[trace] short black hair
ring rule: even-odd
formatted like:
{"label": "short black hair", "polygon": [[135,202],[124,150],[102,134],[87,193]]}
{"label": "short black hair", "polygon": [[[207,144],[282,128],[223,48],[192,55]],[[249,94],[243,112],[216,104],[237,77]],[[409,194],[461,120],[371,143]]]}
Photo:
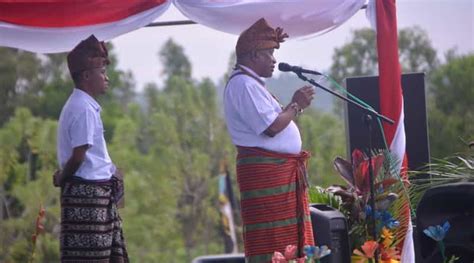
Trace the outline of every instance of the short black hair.
{"label": "short black hair", "polygon": [[76,86],[79,86],[81,83],[83,79],[83,72],[85,71],[81,71],[72,73],[71,74],[72,79]]}

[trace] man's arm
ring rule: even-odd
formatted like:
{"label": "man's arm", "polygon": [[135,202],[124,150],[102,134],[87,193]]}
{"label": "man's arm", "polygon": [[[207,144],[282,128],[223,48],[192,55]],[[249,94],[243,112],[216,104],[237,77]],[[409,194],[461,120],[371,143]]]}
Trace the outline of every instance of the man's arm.
{"label": "man's arm", "polygon": [[305,86],[295,91],[293,96],[292,101],[278,116],[275,120],[264,132],[264,134],[270,137],[273,137],[287,127],[292,120],[296,117],[298,112],[303,109],[309,106],[313,98],[315,92],[313,87],[309,86]]}
{"label": "man's arm", "polygon": [[270,137],[273,137],[287,127],[294,117],[296,117],[299,110],[297,105],[296,107],[294,103],[290,103],[278,116],[275,120],[264,132],[264,134]]}
{"label": "man's arm", "polygon": [[66,180],[68,178],[72,177],[79,168],[83,161],[84,161],[86,152],[88,150],[89,146],[89,145],[85,144],[87,145],[82,145],[74,148],[71,156],[67,162],[66,163],[63,170],[59,171],[54,174],[53,182],[55,186],[62,186]]}

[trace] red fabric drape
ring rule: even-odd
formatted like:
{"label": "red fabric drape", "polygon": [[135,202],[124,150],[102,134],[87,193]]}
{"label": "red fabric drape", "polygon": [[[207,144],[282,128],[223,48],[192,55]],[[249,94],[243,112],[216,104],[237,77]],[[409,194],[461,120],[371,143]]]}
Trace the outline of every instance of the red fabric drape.
{"label": "red fabric drape", "polygon": [[0,22],[4,22],[19,25],[37,27],[69,27],[93,25],[117,21],[147,10],[165,3],[167,0],[148,0],[144,1],[122,0],[89,0],[85,1],[69,0],[41,1],[12,1],[0,0]]}

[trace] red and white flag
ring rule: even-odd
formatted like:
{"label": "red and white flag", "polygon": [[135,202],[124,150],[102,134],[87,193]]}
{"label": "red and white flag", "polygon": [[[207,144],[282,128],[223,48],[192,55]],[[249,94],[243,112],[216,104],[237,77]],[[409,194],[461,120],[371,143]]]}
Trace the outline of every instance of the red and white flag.
{"label": "red and white flag", "polygon": [[107,40],[142,27],[153,21],[168,9],[171,0],[151,0],[143,1],[121,0],[98,0],[76,1],[65,0],[31,1],[19,0],[15,1],[7,0],[0,0],[0,46],[12,47],[35,52],[48,53],[69,51],[82,40],[93,34],[101,41]]}
{"label": "red and white flag", "polygon": [[[404,120],[404,110],[403,95],[401,83],[401,72],[399,60],[396,9],[395,0],[376,0],[376,7],[377,47],[378,48],[380,107],[381,113],[395,121],[393,125],[385,123],[383,127],[386,139],[391,151],[400,161],[398,165],[400,175],[404,181],[408,180],[407,175],[407,169],[406,142]],[[401,231],[404,235],[404,240],[402,250],[401,263],[408,263],[415,262],[414,248],[409,203],[407,200],[402,216],[409,220],[403,220],[406,224],[401,223]]]}

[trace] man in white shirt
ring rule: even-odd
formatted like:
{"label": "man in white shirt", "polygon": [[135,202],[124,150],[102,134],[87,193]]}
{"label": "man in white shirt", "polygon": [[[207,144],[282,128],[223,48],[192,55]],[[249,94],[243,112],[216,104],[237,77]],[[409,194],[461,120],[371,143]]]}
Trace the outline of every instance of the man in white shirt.
{"label": "man in white shirt", "polygon": [[231,137],[238,150],[237,163],[237,178],[241,195],[241,204],[246,262],[270,262],[275,251],[283,252],[288,244],[297,247],[299,257],[303,256],[304,245],[314,245],[307,196],[306,164],[310,154],[301,150],[302,144],[299,129],[293,120],[310,104],[315,90],[309,86],[304,86],[295,92],[291,101],[286,107],[282,107],[275,97],[266,88],[263,78],[271,77],[274,70],[276,61],[272,53],[288,35],[280,28],[274,29],[262,18],[241,34],[236,45],[237,65],[226,86],[224,93],[224,104],[226,124]]}
{"label": "man in white shirt", "polygon": [[55,186],[61,186],[61,229],[60,246],[62,262],[128,262],[128,258],[122,231],[122,223],[117,211],[117,204],[123,195],[123,181],[115,175],[117,171],[108,153],[104,136],[104,130],[100,114],[101,108],[95,99],[98,96],[104,94],[108,87],[108,78],[106,72],[106,67],[109,63],[106,46],[92,35],[77,45],[68,55],[68,64],[69,70],[76,86],[63,108],[59,119],[57,143],[57,153],[60,170],[56,172],[53,178]]}

